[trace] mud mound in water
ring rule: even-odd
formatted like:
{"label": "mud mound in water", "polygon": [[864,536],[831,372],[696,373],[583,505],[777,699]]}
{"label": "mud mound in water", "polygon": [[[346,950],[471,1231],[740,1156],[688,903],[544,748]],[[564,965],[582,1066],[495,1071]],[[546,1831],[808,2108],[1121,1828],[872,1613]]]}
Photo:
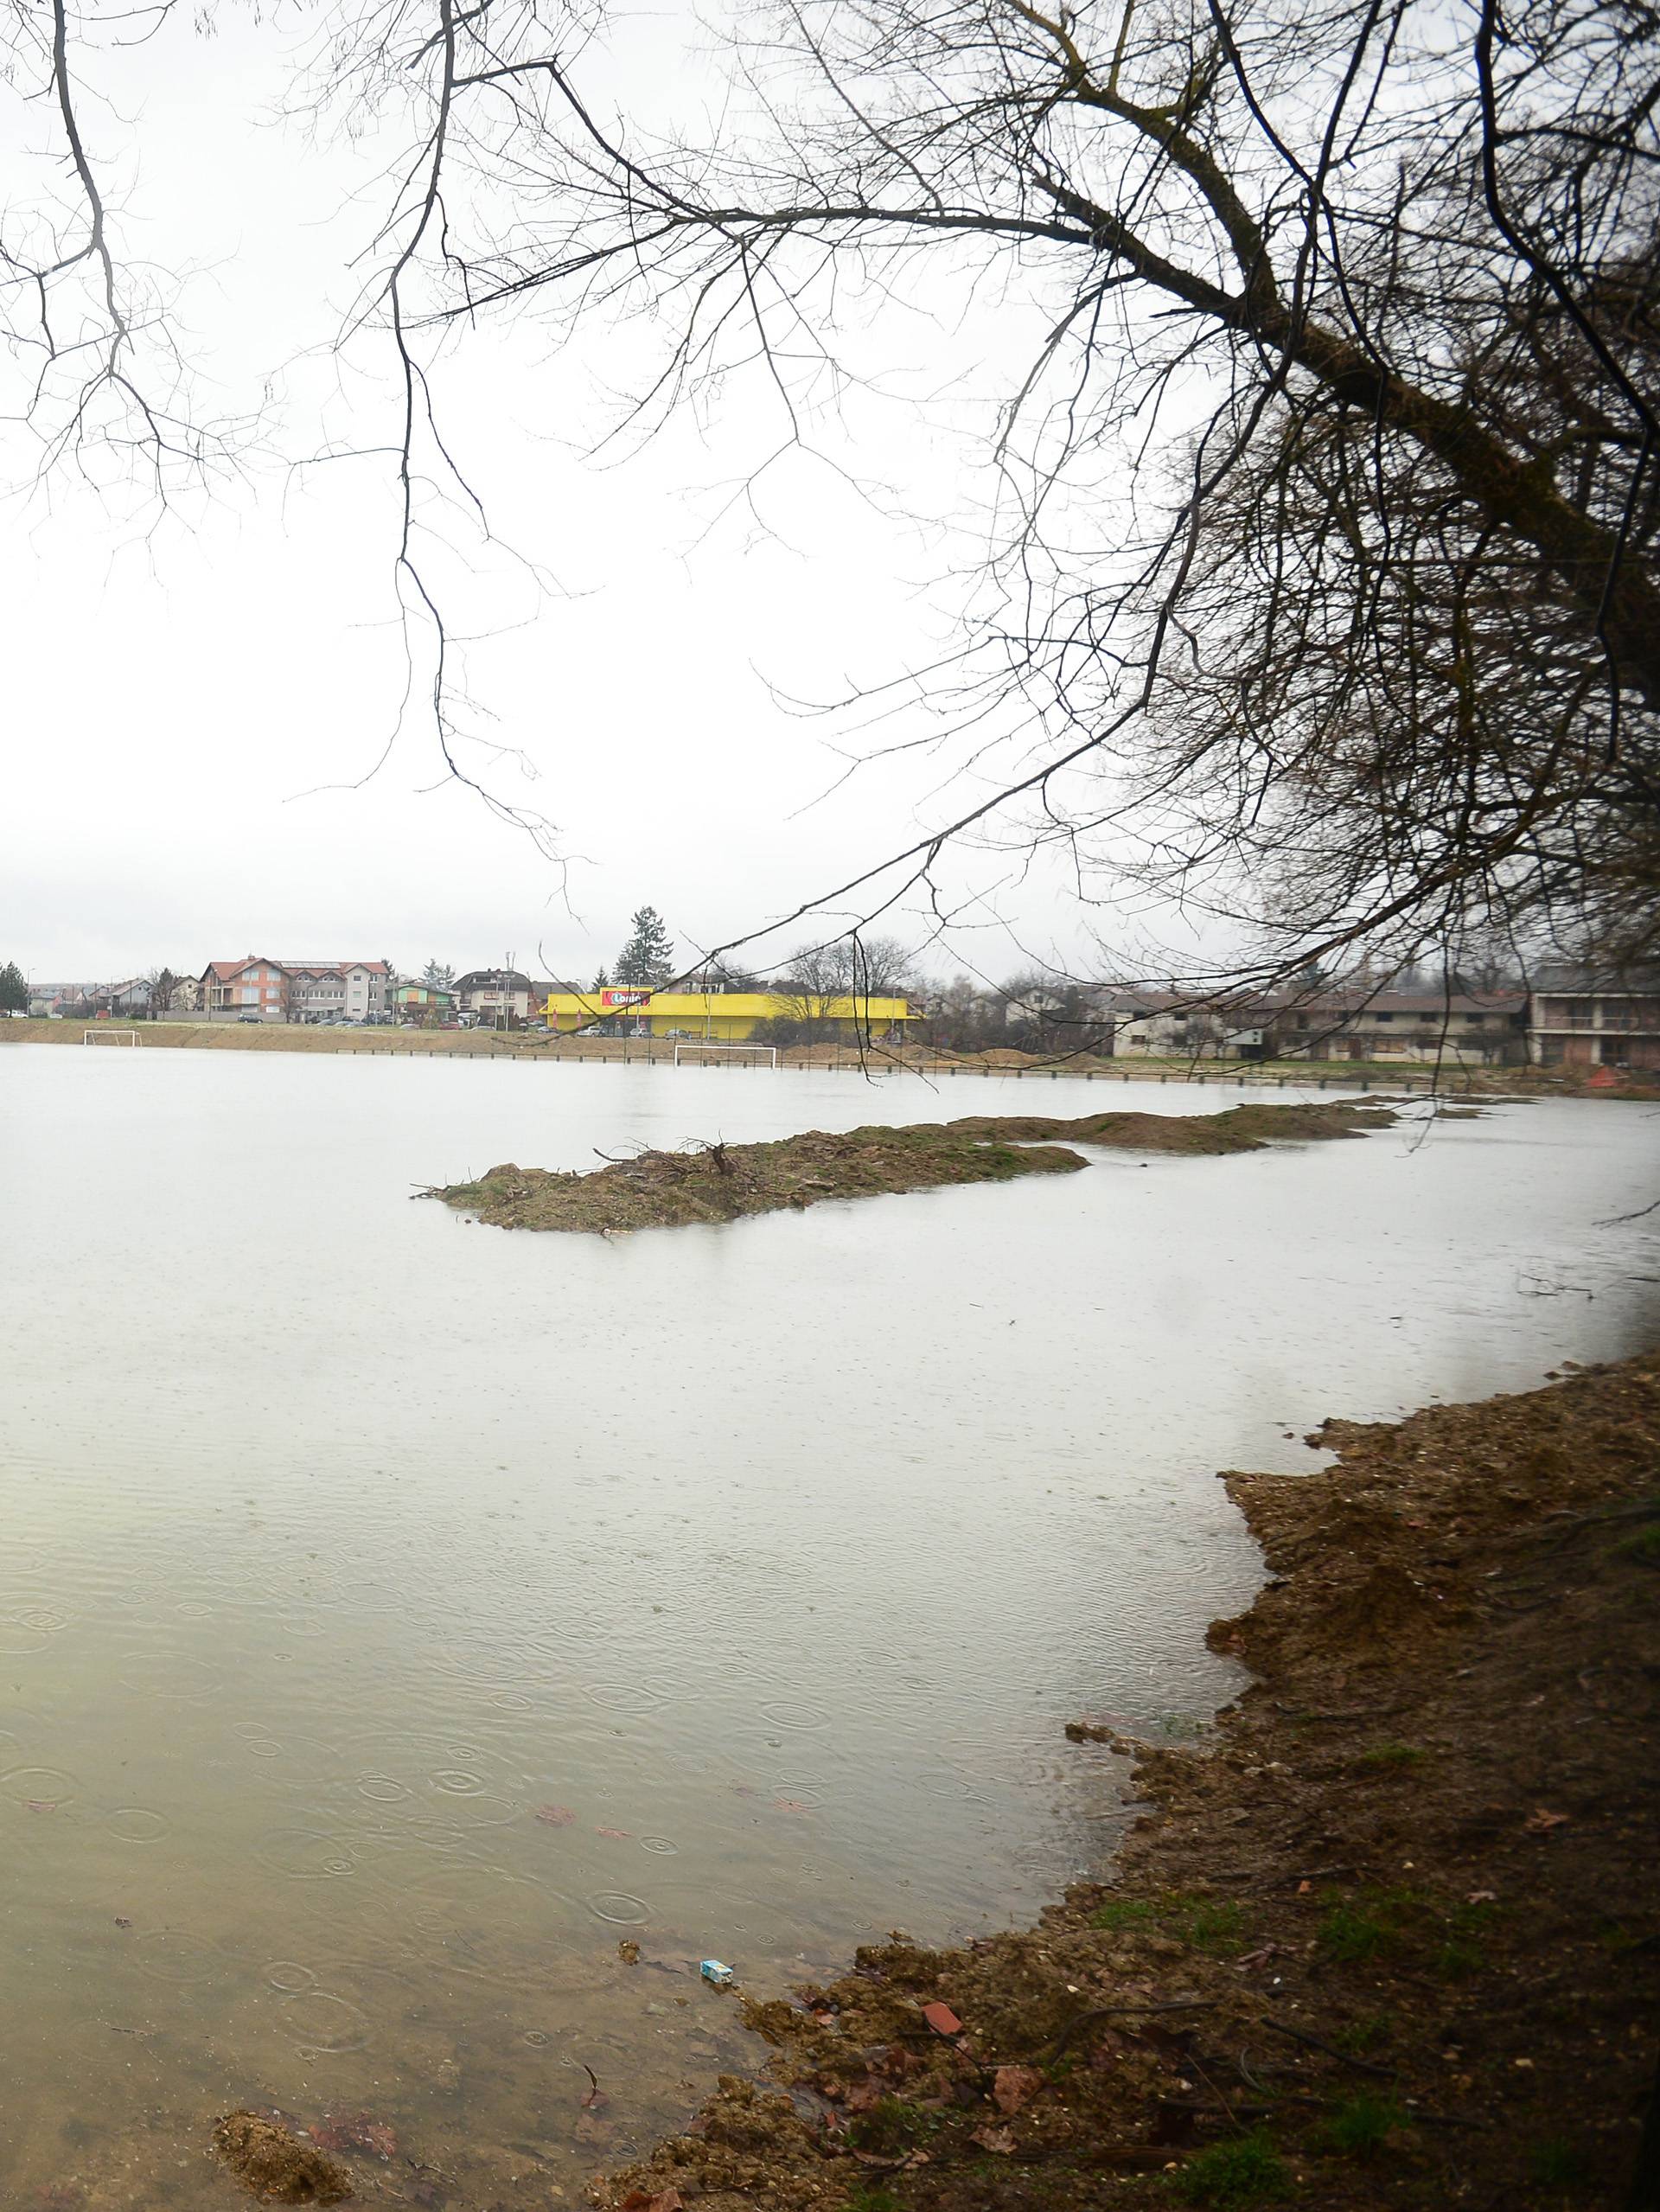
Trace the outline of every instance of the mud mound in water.
{"label": "mud mound in water", "polygon": [[803,1209],[817,1202],[1078,1171],[1088,1164],[1068,1141],[1139,1152],[1222,1155],[1258,1149],[1274,1141],[1305,1141],[1351,1136],[1389,1125],[1396,1117],[1389,1107],[1334,1103],[1312,1106],[1242,1106],[1210,1116],[1105,1113],[1068,1121],[1038,1116],[972,1117],[942,1125],[871,1126],[840,1134],[812,1131],[774,1142],[734,1145],[707,1143],[674,1152],[648,1151],[583,1174],[499,1165],[480,1179],[424,1192],[497,1226],[537,1230],[604,1232],[724,1222],[775,1210]]}
{"label": "mud mound in water", "polygon": [[319,2148],[297,2139],[278,2123],[244,2110],[220,2118],[212,2133],[212,2150],[244,2188],[262,2202],[300,2206],[329,2206],[348,2201],[354,2193],[344,2170]]}
{"label": "mud mound in water", "polygon": [[946,1125],[952,1134],[1006,1141],[1055,1140],[1084,1142],[1114,1148],[1201,1156],[1221,1156],[1261,1148],[1273,1142],[1315,1141],[1356,1136],[1389,1126],[1398,1118],[1391,1105],[1337,1103],[1269,1105],[1245,1104],[1212,1115],[1191,1116],[1108,1111],[1063,1121],[1038,1116],[970,1117]]}

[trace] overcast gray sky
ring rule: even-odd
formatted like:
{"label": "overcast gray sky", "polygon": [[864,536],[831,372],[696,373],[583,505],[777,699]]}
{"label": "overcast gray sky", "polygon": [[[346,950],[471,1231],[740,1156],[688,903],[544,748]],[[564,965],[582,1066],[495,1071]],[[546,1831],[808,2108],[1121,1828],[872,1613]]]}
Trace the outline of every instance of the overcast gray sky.
{"label": "overcast gray sky", "polygon": [[[830,468],[793,457],[767,473],[752,503],[732,495],[777,433],[750,405],[676,426],[642,452],[597,461],[587,451],[646,358],[643,334],[596,327],[580,347],[554,351],[533,321],[488,326],[450,355],[438,382],[446,425],[501,544],[479,545],[456,522],[464,566],[450,572],[477,728],[508,751],[466,758],[501,796],[557,823],[564,869],[442,777],[429,730],[415,712],[390,750],[405,674],[392,585],[393,481],[385,455],[295,470],[325,444],[372,448],[390,433],[394,393],[373,343],[337,361],[329,349],[352,291],[347,265],[374,225],[383,144],[313,140],[274,116],[305,31],[236,16],[203,39],[179,16],[138,53],[103,61],[88,127],[132,250],[187,278],[180,316],[199,386],[233,414],[267,410],[244,467],[162,521],[64,472],[9,504],[0,566],[8,620],[6,804],[0,812],[0,951],[40,977],[90,977],[250,952],[495,961],[582,975],[611,956],[642,899],[665,912],[684,951],[755,928],[877,859],[962,802],[932,756],[868,768],[833,790],[855,730],[797,713],[774,694],[823,699],[937,655],[957,609],[947,572],[965,549],[936,525],[968,517],[990,488],[964,471],[1035,322],[991,336],[994,317],[944,331],[910,314],[884,332],[884,364],[946,396],[923,414],[890,400],[865,404],[829,447],[874,490],[864,498]],[[1085,958],[1085,930],[1052,873],[1018,881],[986,857],[956,873],[975,904],[956,949],[984,973],[1006,975],[1031,950],[1066,962]],[[691,16],[635,20],[636,97],[681,82]],[[4,180],[28,182],[48,122],[36,111]],[[9,481],[27,483],[31,449],[17,430],[3,440]],[[935,727],[917,712],[882,734],[921,737]],[[540,584],[505,548],[542,564]]]}

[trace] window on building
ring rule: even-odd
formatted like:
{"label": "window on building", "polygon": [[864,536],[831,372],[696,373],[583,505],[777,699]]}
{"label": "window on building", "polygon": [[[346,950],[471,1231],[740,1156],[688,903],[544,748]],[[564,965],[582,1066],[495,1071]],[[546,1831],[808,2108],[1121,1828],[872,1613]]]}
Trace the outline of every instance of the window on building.
{"label": "window on building", "polygon": [[1392,1023],[1394,1017],[1393,1013],[1389,1012],[1381,1012],[1376,1014],[1376,1020],[1382,1024]]}

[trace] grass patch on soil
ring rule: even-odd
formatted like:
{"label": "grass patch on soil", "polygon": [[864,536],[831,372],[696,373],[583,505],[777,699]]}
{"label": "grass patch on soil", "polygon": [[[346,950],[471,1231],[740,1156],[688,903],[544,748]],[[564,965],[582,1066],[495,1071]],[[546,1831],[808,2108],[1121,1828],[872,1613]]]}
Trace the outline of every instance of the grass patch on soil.
{"label": "grass patch on soil", "polygon": [[1421,1765],[1429,1755],[1422,1748],[1403,1744],[1393,1743],[1374,1748],[1361,1754],[1355,1762],[1361,1770],[1384,1771],[1410,1768]]}
{"label": "grass patch on soil", "polygon": [[870,2110],[849,2121],[846,2139],[857,2151],[900,2156],[922,2144],[938,2128],[939,2118],[897,2096],[887,2095],[878,2099]]}
{"label": "grass patch on soil", "polygon": [[1412,1957],[1446,1980],[1466,1980],[1485,1967],[1498,1915],[1497,1903],[1475,1898],[1444,1905],[1420,1890],[1398,1887],[1363,1890],[1327,1901],[1316,1930],[1316,1944],[1325,1959],[1338,1966],[1361,1966],[1383,1956]]}
{"label": "grass patch on soil", "polygon": [[1403,1892],[1371,1892],[1351,1898],[1343,1897],[1328,1905],[1316,1929],[1316,1942],[1321,1953],[1338,1964],[1366,1963],[1382,1952],[1398,1947],[1401,1935],[1401,1911]]}
{"label": "grass patch on soil", "polygon": [[1150,1901],[1140,1899],[1112,1899],[1097,1907],[1090,1916],[1091,1925],[1098,1929],[1115,1933],[1126,1929],[1149,1928],[1156,1925],[1159,1908]]}
{"label": "grass patch on soil", "polygon": [[1332,2040],[1339,2049],[1359,2056],[1372,2052],[1388,2043],[1394,2032],[1395,2024],[1392,2015],[1386,2011],[1377,2011],[1343,2024],[1336,2030]]}
{"label": "grass patch on soil", "polygon": [[1635,1559],[1644,1563],[1660,1564],[1660,1519],[1624,1538],[1616,1548],[1620,1556]]}
{"label": "grass patch on soil", "polygon": [[1098,1907],[1091,1915],[1091,1925],[1105,1932],[1152,1930],[1184,1945],[1217,1957],[1231,1956],[1244,1947],[1248,1931],[1246,1914],[1237,1901],[1190,1895],[1173,1895],[1157,1899],[1114,1899]]}
{"label": "grass patch on soil", "polygon": [[763,1144],[700,1142],[676,1151],[646,1151],[586,1173],[562,1173],[502,1163],[479,1178],[420,1192],[500,1227],[601,1233],[721,1222],[835,1199],[1077,1172],[1089,1163],[1072,1144],[1187,1156],[1217,1156],[1256,1150],[1274,1141],[1311,1141],[1352,1137],[1390,1125],[1396,1117],[1389,1107],[1336,1103],[1311,1105],[1244,1105],[1208,1116],[1105,1112],[1064,1121],[1039,1116],[975,1116],[942,1124],[869,1126],[839,1134],[814,1131]]}
{"label": "grass patch on soil", "polygon": [[1588,2177],[1588,2164],[1580,2147],[1565,2138],[1548,2138],[1532,2147],[1528,2158],[1531,2178],[1539,2185],[1550,2188],[1575,2188],[1583,2185]]}
{"label": "grass patch on soil", "polygon": [[1172,2192],[1187,2204],[1218,2208],[1220,2212],[1278,2201],[1289,2194],[1292,2180],[1289,2166],[1266,2133],[1258,2132],[1215,2145],[1192,2157],[1172,2179]]}
{"label": "grass patch on soil", "polygon": [[1369,2164],[1382,2156],[1392,2138],[1411,2126],[1410,2113],[1392,2096],[1371,2091],[1361,2091],[1344,2100],[1323,2124],[1319,2132],[1321,2145],[1336,2155]]}

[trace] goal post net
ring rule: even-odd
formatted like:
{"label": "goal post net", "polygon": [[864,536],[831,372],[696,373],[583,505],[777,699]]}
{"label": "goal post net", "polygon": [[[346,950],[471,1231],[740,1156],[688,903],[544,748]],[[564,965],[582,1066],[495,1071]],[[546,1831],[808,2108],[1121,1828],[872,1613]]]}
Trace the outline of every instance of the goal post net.
{"label": "goal post net", "polygon": [[735,1055],[764,1058],[774,1070],[778,1066],[778,1047],[772,1045],[725,1043],[710,1040],[676,1041],[674,1050],[674,1065],[681,1065],[683,1055],[692,1058],[709,1055]]}

